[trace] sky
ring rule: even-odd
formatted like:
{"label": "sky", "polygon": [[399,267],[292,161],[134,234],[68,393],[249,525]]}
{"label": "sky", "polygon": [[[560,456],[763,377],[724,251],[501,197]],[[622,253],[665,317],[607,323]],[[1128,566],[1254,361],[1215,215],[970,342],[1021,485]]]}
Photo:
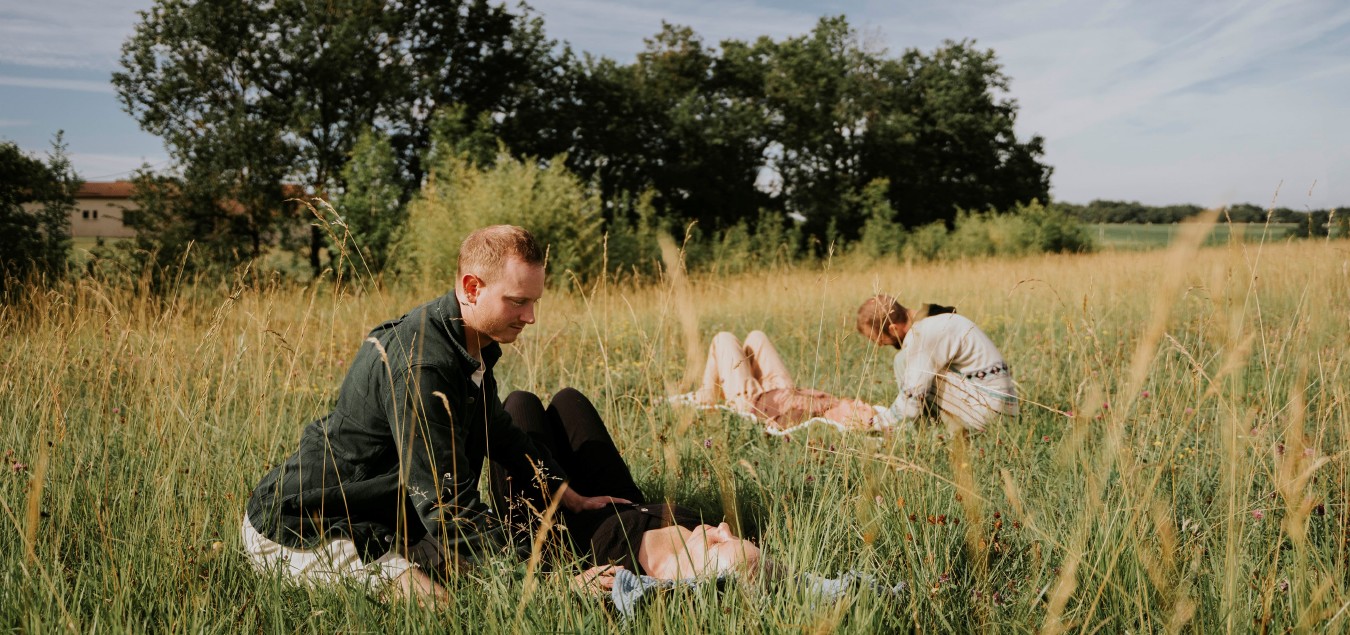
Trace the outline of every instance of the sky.
{"label": "sky", "polygon": [[[1350,206],[1350,4],[1341,0],[1164,0],[839,0],[832,2],[793,0],[687,0],[677,3],[642,0],[533,0],[530,4],[543,19],[548,36],[581,51],[629,62],[664,22],[690,26],[712,47],[727,39],[784,38],[808,34],[821,16],[844,14],[866,43],[897,56],[910,47],[930,51],[947,40],[973,40],[981,48],[993,49],[1011,82],[1007,96],[1019,102],[1018,137],[1043,136],[1054,199],[1082,204],[1094,199],[1132,200],[1154,205],[1191,203],[1207,206],[1246,203],[1308,209]],[[153,0],[0,0],[0,136],[39,156],[49,148],[53,132],[62,128],[77,171],[88,181],[123,179],[139,166],[170,167],[167,153],[158,139],[142,131],[120,105],[108,78],[118,67],[119,48]]]}

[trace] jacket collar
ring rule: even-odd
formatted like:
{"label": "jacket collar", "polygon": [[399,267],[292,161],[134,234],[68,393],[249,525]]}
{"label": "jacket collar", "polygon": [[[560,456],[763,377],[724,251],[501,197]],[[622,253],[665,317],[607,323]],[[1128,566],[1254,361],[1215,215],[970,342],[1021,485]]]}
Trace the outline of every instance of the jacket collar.
{"label": "jacket collar", "polygon": [[[439,325],[449,337],[452,349],[466,373],[471,373],[479,369],[479,362],[468,353],[466,346],[466,339],[461,308],[453,288],[450,292],[433,301],[430,307],[434,322]],[[500,345],[495,341],[479,348],[486,370],[491,370],[502,354]]]}

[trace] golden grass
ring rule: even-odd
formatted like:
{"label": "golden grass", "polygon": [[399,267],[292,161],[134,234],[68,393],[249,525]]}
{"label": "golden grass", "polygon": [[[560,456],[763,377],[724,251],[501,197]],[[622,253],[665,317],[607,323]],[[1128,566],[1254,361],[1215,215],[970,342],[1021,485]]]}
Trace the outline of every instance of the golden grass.
{"label": "golden grass", "polygon": [[[644,488],[726,511],[759,537],[788,570],[836,573],[855,568],[910,589],[897,600],[860,593],[844,604],[815,608],[788,587],[661,600],[647,617],[673,631],[843,629],[1074,631],[1344,629],[1348,611],[1346,466],[1350,253],[1341,241],[1198,248],[1199,238],[1166,252],[1034,256],[1015,260],[883,265],[843,262],[725,277],[675,276],[651,287],[605,282],[587,288],[549,291],[533,328],[504,357],[500,371],[505,387],[547,393],[572,384],[594,397]],[[296,590],[251,573],[237,550],[237,527],[247,495],[268,466],[292,451],[302,424],[324,413],[368,328],[444,291],[436,286],[379,289],[183,284],[178,295],[162,300],[87,282],[31,292],[21,305],[0,308],[0,451],[7,451],[0,492],[0,625],[26,630],[331,630],[343,628],[434,630],[447,615],[416,607],[387,608],[356,592]],[[903,302],[953,304],[999,341],[1027,400],[1021,421],[965,442],[928,428],[910,437],[843,436],[823,430],[789,440],[767,437],[735,419],[669,408],[659,398],[691,389],[711,332],[763,329],[773,337],[802,384],[883,404],[894,397],[888,355],[851,332],[856,303],[877,292],[897,293]],[[576,601],[532,562],[515,574],[488,571],[453,583],[453,630],[616,626],[601,605]]]}

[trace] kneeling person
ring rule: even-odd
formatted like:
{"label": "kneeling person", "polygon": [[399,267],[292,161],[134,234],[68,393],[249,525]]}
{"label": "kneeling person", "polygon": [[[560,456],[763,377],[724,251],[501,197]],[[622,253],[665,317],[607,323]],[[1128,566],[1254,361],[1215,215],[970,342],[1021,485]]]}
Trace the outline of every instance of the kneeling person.
{"label": "kneeling person", "polygon": [[865,301],[858,311],[857,330],[876,344],[898,348],[893,367],[900,394],[883,416],[890,423],[912,421],[933,408],[950,430],[981,431],[1000,418],[1017,416],[1019,409],[1017,390],[1008,365],[990,338],[970,320],[941,305],[926,304],[917,309],[907,309],[890,296],[878,295]]}

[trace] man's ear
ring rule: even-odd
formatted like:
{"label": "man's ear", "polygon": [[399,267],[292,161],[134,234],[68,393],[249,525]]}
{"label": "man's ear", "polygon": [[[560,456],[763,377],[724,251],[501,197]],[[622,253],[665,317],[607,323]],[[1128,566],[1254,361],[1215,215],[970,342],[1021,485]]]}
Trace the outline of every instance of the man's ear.
{"label": "man's ear", "polygon": [[483,285],[483,281],[477,275],[470,273],[465,273],[461,275],[460,284],[464,292],[464,300],[469,304],[475,303]]}
{"label": "man's ear", "polygon": [[902,341],[904,335],[906,330],[905,325],[893,323],[886,325],[887,331],[895,340],[897,344]]}

